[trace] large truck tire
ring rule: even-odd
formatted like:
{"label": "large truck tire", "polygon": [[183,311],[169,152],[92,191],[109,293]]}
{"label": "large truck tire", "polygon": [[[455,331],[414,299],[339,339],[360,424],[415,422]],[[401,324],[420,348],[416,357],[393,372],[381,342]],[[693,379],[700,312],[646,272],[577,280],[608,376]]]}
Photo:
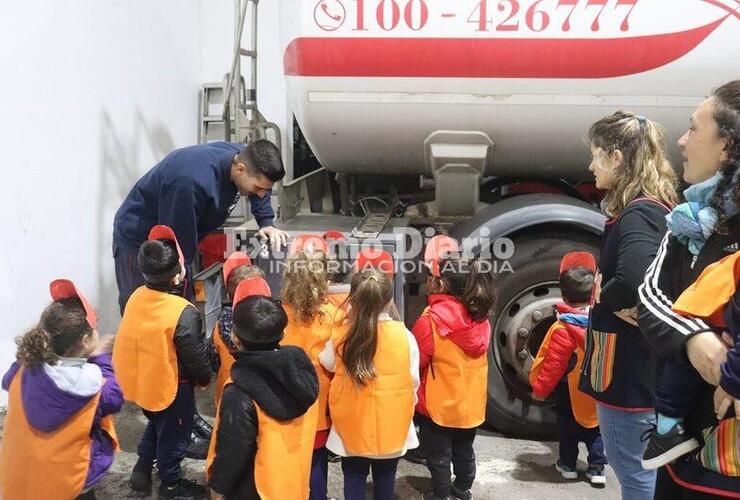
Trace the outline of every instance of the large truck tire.
{"label": "large truck tire", "polygon": [[487,424],[505,434],[536,439],[551,438],[555,436],[555,418],[552,401],[542,403],[530,399],[531,387],[526,377],[545,334],[554,320],[553,305],[560,300],[558,281],[559,263],[565,253],[582,250],[598,255],[598,238],[593,235],[567,230],[543,232],[540,228],[535,228],[510,237],[514,243],[514,253],[508,261],[513,271],[494,274],[495,289],[497,294],[495,311],[491,318],[492,336],[489,354]]}

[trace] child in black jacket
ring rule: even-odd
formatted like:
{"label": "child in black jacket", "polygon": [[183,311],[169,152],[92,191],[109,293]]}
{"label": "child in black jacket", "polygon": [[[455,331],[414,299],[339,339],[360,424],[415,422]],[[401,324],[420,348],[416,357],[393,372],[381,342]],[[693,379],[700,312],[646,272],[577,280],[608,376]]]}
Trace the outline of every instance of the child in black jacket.
{"label": "child in black jacket", "polygon": [[233,316],[233,331],[239,352],[223,394],[212,443],[215,455],[208,468],[209,482],[213,498],[307,498],[309,493],[309,478],[314,439],[318,422],[316,402],[318,395],[318,380],[313,364],[301,348],[279,345],[288,318],[279,301],[265,296],[242,297],[239,288],[245,288],[240,285],[235,294]]}

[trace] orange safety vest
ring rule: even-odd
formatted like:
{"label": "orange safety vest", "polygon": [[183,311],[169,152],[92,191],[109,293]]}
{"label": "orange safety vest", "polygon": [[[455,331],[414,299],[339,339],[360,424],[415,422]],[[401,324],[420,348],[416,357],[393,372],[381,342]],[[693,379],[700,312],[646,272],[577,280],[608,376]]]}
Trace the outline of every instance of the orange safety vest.
{"label": "orange safety vest", "polygon": [[674,303],[673,310],[683,315],[705,319],[713,326],[720,328],[725,326],[723,315],[724,308],[735,294],[737,281],[740,276],[740,252],[736,252],[706,267],[696,281],[685,290]]}
{"label": "orange safety vest", "polygon": [[336,357],[336,370],[330,385],[329,402],[330,412],[335,429],[339,435],[348,454],[356,456],[381,456],[397,453],[404,448],[414,411],[414,391],[410,368],[410,352],[407,329],[401,321],[379,321],[378,326],[377,348],[373,361],[376,378],[363,387],[356,386],[347,372],[341,358],[342,342],[350,330],[347,323],[336,328],[332,336]]}
{"label": "orange safety vest", "polygon": [[235,361],[234,357],[224,342],[221,336],[220,325],[217,321],[214,327],[213,334],[213,339],[216,351],[220,359],[220,364],[217,376],[215,390],[215,395],[214,399],[216,408],[219,407],[225,385],[230,377],[231,369]]}
{"label": "orange safety vest", "polygon": [[[9,399],[0,454],[0,497],[6,500],[45,499],[73,499],[82,493],[89,469],[92,440],[91,429],[100,398],[100,392],[56,430],[46,433],[33,428],[28,423],[22,401],[21,390],[21,378],[25,368],[21,368],[14,377],[9,388]],[[100,422],[101,429],[111,438],[115,450],[119,449],[113,418],[107,415]]]}
{"label": "orange safety vest", "polygon": [[333,321],[337,310],[332,304],[325,304],[320,309],[320,315],[314,318],[313,322],[307,325],[300,323],[296,316],[295,308],[285,303],[284,308],[288,317],[288,324],[284,331],[284,336],[281,345],[291,345],[299,347],[303,350],[312,362],[318,376],[319,384],[318,407],[318,426],[317,431],[325,430],[331,428],[331,420],[329,416],[328,399],[331,375],[319,362],[319,355],[331,337]]}
{"label": "orange safety vest", "polygon": [[181,297],[154,290],[141,286],[131,296],[127,304],[115,341],[113,351],[113,363],[116,375],[125,399],[134,402],[142,408],[151,411],[161,411],[170,406],[176,397],[179,380],[178,364],[174,336],[180,316],[186,307],[193,307],[191,303]]}
{"label": "orange safety vest", "polygon": [[440,426],[463,429],[476,427],[484,423],[487,400],[487,387],[488,363],[486,354],[476,358],[469,356],[448,337],[439,335],[435,322],[427,307],[421,315],[429,318],[433,335],[434,351],[426,377],[425,391],[427,411],[431,420]]}
{"label": "orange safety vest", "polygon": [[[258,420],[258,430],[254,468],[255,486],[262,500],[276,500],[309,498],[309,482],[315,434],[318,417],[317,404],[313,404],[304,415],[288,421],[279,421],[265,413],[256,402],[254,402]],[[216,455],[217,436],[220,423],[220,409],[218,409],[206,461],[206,477],[210,479],[212,466]],[[286,471],[289,471],[290,478],[286,478]],[[231,377],[225,385],[232,383]]]}
{"label": "orange safety vest", "polygon": [[[578,389],[581,370],[585,354],[584,350],[579,346],[574,350],[577,358],[574,368],[567,374],[568,382],[568,388],[573,415],[577,423],[583,427],[590,429],[599,426],[597,412],[596,401],[587,394],[582,392]],[[529,381],[535,381],[538,377],[540,372],[545,358],[548,352],[552,336],[556,330],[566,327],[561,323],[557,321],[551,325],[544,338],[530,370]]]}

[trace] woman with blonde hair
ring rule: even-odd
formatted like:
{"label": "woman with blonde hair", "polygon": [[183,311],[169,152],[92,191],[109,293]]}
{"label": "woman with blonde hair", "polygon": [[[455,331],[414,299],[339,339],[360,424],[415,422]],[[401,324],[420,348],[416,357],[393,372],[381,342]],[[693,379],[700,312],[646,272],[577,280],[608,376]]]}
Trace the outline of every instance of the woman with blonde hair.
{"label": "woman with blonde hair", "polygon": [[602,241],[589,328],[586,338],[586,349],[579,389],[596,399],[600,427],[607,455],[621,485],[623,498],[633,500],[652,499],[655,482],[655,472],[642,470],[641,461],[645,446],[640,437],[654,422],[654,405],[649,368],[650,348],[636,325],[635,310],[638,300],[638,288],[666,230],[665,217],[677,200],[676,188],[677,178],[666,156],[663,131],[660,126],[643,116],[623,111],[619,111],[594,123],[588,134],[593,159],[588,169],[595,175],[596,187],[606,191],[602,207],[608,218]]}

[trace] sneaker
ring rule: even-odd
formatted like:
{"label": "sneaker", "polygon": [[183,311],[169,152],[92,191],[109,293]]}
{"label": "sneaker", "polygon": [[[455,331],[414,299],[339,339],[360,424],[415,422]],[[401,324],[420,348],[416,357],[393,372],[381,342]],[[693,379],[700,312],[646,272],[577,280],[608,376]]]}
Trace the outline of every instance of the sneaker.
{"label": "sneaker", "polygon": [[186,452],[186,457],[196,460],[206,460],[210,443],[210,439],[205,438],[199,435],[197,432],[193,431],[191,435],[191,439]]}
{"label": "sneaker", "polygon": [[560,472],[561,476],[565,479],[571,480],[578,479],[578,473],[575,467],[573,467],[563,464],[559,459],[555,465],[556,471]]}
{"label": "sneaker", "polygon": [[700,447],[698,440],[686,433],[681,423],[675,425],[669,433],[660,435],[655,428],[651,429],[645,433],[644,439],[650,438],[642,459],[642,467],[646,470],[656,469],[671,462],[680,457]]}
{"label": "sneaker", "polygon": [[593,485],[606,485],[606,478],[604,469],[604,465],[589,465],[586,471],[585,475],[587,480]]}
{"label": "sneaker", "polygon": [[129,486],[133,491],[147,495],[151,495],[152,489],[152,466],[146,464],[139,458],[133,469],[129,481]]}
{"label": "sneaker", "polygon": [[419,447],[415,449],[408,450],[403,458],[408,461],[417,464],[426,465],[426,460]]}
{"label": "sneaker", "polygon": [[458,499],[465,500],[472,500],[472,494],[470,490],[462,490],[457,488],[453,482],[451,489],[451,496]]}
{"label": "sneaker", "polygon": [[207,498],[207,489],[203,486],[196,483],[196,482],[185,479],[180,479],[180,481],[173,486],[167,486],[163,483],[160,485],[158,497],[159,500],[171,499],[180,500],[190,500],[203,499]]}

